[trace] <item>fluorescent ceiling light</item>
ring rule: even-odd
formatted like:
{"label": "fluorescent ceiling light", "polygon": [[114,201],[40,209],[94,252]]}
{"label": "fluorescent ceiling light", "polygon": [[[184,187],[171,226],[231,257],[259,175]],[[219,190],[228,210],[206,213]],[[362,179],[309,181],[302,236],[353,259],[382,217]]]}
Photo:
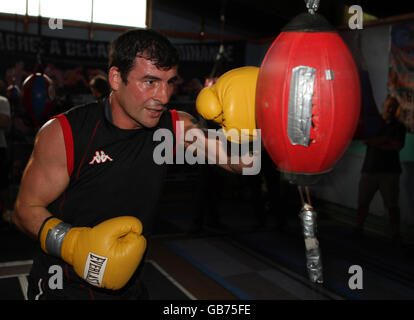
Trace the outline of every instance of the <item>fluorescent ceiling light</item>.
{"label": "fluorescent ceiling light", "polygon": [[[100,23],[116,25],[120,25],[137,27],[146,28],[146,0],[95,0],[94,5],[93,22]],[[116,5],[113,5],[115,1]]]}
{"label": "fluorescent ceiling light", "polygon": [[0,4],[0,12],[14,14],[26,15],[26,0],[14,0],[12,1],[1,1]]}
{"label": "fluorescent ceiling light", "polygon": [[[97,23],[145,28],[146,22],[147,0],[93,0],[93,18],[92,15],[92,0],[28,0],[28,14],[31,16],[39,16],[39,10],[42,17],[47,17],[87,22],[91,22],[91,19]],[[26,14],[26,0],[1,1],[0,6],[0,12],[23,15]]]}

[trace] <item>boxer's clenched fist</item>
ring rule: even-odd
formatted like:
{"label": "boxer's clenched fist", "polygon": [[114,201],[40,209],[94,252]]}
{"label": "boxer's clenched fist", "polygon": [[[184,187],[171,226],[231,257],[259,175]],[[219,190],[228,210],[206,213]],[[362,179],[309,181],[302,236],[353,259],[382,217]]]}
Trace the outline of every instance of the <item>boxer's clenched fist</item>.
{"label": "boxer's clenched fist", "polygon": [[86,227],[72,227],[68,224],[56,218],[51,218],[46,220],[39,232],[40,243],[43,250],[47,253],[61,258],[68,263],[72,265],[77,275],[84,279],[91,284],[98,287],[115,290],[122,288],[132,276],[139,264],[146,248],[146,239],[141,235],[142,231],[142,224],[137,218],[128,216],[113,218],[105,221],[92,228]]}
{"label": "boxer's clenched fist", "polygon": [[247,129],[248,139],[242,141],[251,141],[256,135],[255,98],[256,98],[256,86],[259,69],[258,67],[243,67],[231,70],[222,75],[213,86],[202,89],[197,98],[196,103],[196,107],[199,114],[206,120],[212,120],[221,125],[228,139],[232,142],[240,143],[243,132],[240,129]]}

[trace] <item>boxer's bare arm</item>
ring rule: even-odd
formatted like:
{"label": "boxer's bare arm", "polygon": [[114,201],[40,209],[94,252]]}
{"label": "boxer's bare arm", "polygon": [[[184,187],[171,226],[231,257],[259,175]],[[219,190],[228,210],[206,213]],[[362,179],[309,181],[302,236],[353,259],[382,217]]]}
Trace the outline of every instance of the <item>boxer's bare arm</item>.
{"label": "boxer's bare arm", "polygon": [[31,237],[36,237],[43,222],[51,213],[45,208],[65,190],[69,182],[69,176],[67,170],[66,152],[63,134],[61,126],[58,120],[54,119],[46,123],[39,131],[36,137],[32,154],[24,171],[15,205],[13,220],[17,227]]}
{"label": "boxer's bare arm", "polygon": [[[198,149],[202,149],[204,146],[204,154],[203,156],[210,160],[214,163],[226,170],[234,173],[241,174],[243,169],[251,167],[251,163],[245,165],[241,158],[237,164],[231,163],[230,158],[227,153],[227,147],[223,145],[223,142],[219,139],[214,138],[214,139],[208,137],[206,128],[202,128],[197,120],[191,115],[185,112],[179,112],[179,119],[184,122],[184,147],[187,148],[190,146],[196,147]],[[193,133],[197,135],[192,141],[187,140],[186,132],[192,129],[194,129]],[[227,163],[221,163],[220,159],[227,159]]]}

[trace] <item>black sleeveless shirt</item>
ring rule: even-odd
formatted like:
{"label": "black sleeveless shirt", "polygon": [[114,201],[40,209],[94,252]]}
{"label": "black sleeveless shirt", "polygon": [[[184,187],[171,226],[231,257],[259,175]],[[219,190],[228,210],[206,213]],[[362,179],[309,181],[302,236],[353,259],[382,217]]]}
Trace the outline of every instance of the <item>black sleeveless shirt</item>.
{"label": "black sleeveless shirt", "polygon": [[[143,224],[143,235],[148,239],[151,233],[166,171],[166,165],[157,165],[153,159],[154,148],[161,142],[153,139],[154,132],[159,128],[168,129],[172,133],[173,141],[169,141],[175,148],[175,123],[178,119],[177,112],[173,110],[167,110],[161,116],[157,127],[132,130],[120,129],[112,123],[109,101],[105,99],[104,103],[93,103],[76,107],[56,117],[61,124],[64,136],[66,151],[68,173],[70,177],[69,185],[61,195],[47,207],[54,216],[73,226],[92,227],[108,219],[119,216],[136,216]],[[65,270],[66,278],[73,280],[76,276],[71,266],[56,258],[40,252],[34,260],[31,275],[46,276],[50,265],[59,263]],[[78,278],[76,281],[95,291],[95,289]],[[111,296],[117,292],[109,292]],[[103,292],[107,290],[96,290]]]}
{"label": "black sleeveless shirt", "polygon": [[138,217],[142,222],[144,235],[149,235],[154,221],[154,214],[160,195],[166,167],[155,163],[153,159],[153,150],[159,142],[152,139],[156,129],[165,128],[174,132],[171,110],[163,113],[157,127],[132,130],[126,130],[116,127],[108,118],[110,114],[108,100],[106,100],[104,105],[96,103],[74,108],[57,117],[62,125],[64,133],[70,182],[65,192],[48,206],[48,210],[56,217],[75,226],[85,226],[92,227],[107,219],[124,215]]}

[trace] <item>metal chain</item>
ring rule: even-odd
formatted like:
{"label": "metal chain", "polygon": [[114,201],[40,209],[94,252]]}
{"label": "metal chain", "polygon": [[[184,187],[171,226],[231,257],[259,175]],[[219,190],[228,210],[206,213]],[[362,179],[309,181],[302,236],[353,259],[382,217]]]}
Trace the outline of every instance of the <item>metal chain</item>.
{"label": "metal chain", "polygon": [[307,201],[305,201],[302,189],[302,186],[298,185],[298,189],[302,204],[303,207],[305,204],[306,203],[311,206],[312,206],[310,196],[309,190],[308,186],[305,186],[306,200]]}

